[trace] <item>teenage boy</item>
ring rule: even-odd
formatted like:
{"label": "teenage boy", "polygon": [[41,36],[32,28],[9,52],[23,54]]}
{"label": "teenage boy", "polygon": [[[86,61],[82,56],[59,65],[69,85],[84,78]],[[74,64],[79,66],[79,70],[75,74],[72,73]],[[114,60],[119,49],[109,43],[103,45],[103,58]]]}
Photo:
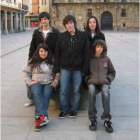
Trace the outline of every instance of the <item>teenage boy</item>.
{"label": "teenage boy", "polygon": [[113,129],[111,125],[112,124],[110,120],[112,118],[110,114],[110,94],[109,90],[111,82],[114,80],[116,72],[112,63],[110,59],[107,55],[107,47],[104,41],[102,40],[96,40],[93,45],[92,48],[92,54],[90,60],[90,65],[89,74],[85,79],[88,84],[89,92],[89,109],[88,111],[90,123],[89,129],[93,131],[95,131],[96,130],[97,118],[96,116],[97,112],[95,104],[96,98],[96,91],[97,89],[101,91],[102,95],[102,102],[104,111],[101,117],[102,120],[104,120],[104,125],[106,129],[107,132],[112,133],[113,131]]}
{"label": "teenage boy", "polygon": [[[77,114],[77,110],[79,105],[80,95],[80,87],[82,79],[82,76],[86,75],[89,67],[89,63],[90,57],[89,58],[90,51],[89,44],[86,33],[77,30],[76,25],[76,21],[75,17],[71,15],[67,15],[63,20],[63,24],[67,31],[59,34],[58,38],[55,53],[55,70],[56,74],[60,74],[60,107],[61,111],[59,115],[60,120],[61,119],[65,117],[68,110],[70,109],[70,113],[69,117],[71,118],[75,118]],[[70,108],[69,105],[68,94],[70,82],[72,86],[72,90],[70,102]]]}
{"label": "teenage boy", "polygon": [[[33,34],[32,39],[29,50],[29,56],[28,60],[30,60],[32,57],[34,53],[35,52],[38,45],[39,44],[43,43],[47,44],[47,45],[49,48],[53,56],[54,56],[56,43],[57,41],[57,39],[59,32],[58,30],[50,26],[50,14],[46,12],[42,12],[41,14],[40,12],[39,18],[39,22],[40,20],[41,27],[35,30]],[[27,96],[29,100],[30,101],[23,106],[27,106],[26,107],[33,105],[34,104],[33,101],[33,97],[31,92],[28,86],[27,87]]]}

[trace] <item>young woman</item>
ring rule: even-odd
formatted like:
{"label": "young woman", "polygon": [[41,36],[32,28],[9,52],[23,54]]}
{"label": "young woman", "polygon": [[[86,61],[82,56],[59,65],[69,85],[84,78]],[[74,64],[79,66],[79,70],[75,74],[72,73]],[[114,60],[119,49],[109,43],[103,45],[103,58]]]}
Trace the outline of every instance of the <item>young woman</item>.
{"label": "young woman", "polygon": [[[22,76],[26,84],[29,85],[30,88],[32,93],[33,93],[33,97],[36,108],[35,111],[35,121],[36,125],[34,130],[37,131],[43,130],[42,129],[42,127],[46,125],[49,121],[47,109],[48,109],[50,99],[55,87],[58,85],[59,77],[57,74],[54,80],[53,65],[53,61],[50,50],[46,44],[39,44],[37,47],[37,49],[34,54],[32,58],[29,61],[23,68],[22,72]],[[30,72],[32,72],[32,77],[30,77]]]}
{"label": "young woman", "polygon": [[104,41],[105,41],[105,36],[104,35],[100,30],[97,18],[94,16],[92,16],[87,20],[86,31],[88,35],[88,38],[91,46],[93,44],[95,40],[100,39]]}
{"label": "young woman", "polygon": [[[92,47],[92,45],[97,39],[101,39],[101,40],[105,41],[105,36],[104,35],[100,30],[97,18],[94,16],[92,16],[87,20],[86,31],[90,44],[90,51]],[[82,80],[81,89],[84,90],[88,90],[88,87],[83,78]],[[90,54],[92,52],[91,50]]]}

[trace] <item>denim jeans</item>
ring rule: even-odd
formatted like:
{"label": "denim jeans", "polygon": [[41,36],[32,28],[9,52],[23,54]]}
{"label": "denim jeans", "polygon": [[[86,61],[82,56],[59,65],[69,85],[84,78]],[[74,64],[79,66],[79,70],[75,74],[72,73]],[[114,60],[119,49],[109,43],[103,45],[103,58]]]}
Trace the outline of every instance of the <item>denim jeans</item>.
{"label": "denim jeans", "polygon": [[[33,95],[31,91],[30,86],[26,84],[27,90],[27,97],[30,101],[30,102],[34,103],[33,99]],[[29,76],[32,77],[32,72],[31,73],[30,71]]]}
{"label": "denim jeans", "polygon": [[[62,112],[67,112],[68,108],[69,109],[72,111],[76,111],[77,113],[77,109],[79,105],[80,97],[80,87],[82,80],[81,71],[70,71],[63,69],[61,69],[60,78],[60,108]],[[69,106],[68,94],[69,88],[70,83],[71,81],[72,89],[72,90],[70,102],[70,109]]]}
{"label": "denim jeans", "polygon": [[[109,86],[107,85],[101,85],[103,86],[98,86],[99,90],[101,90],[102,98],[102,103],[104,111],[103,112],[101,118],[102,120],[107,119],[111,119],[110,110],[110,97]],[[90,84],[88,85],[89,89],[89,110],[88,108],[89,119],[94,118],[96,119],[97,118],[96,116],[97,112],[95,104],[96,100],[96,94],[97,86],[94,85],[94,84]]]}
{"label": "denim jeans", "polygon": [[37,84],[34,84],[30,86],[31,90],[32,94],[33,92],[33,97],[36,108],[35,111],[35,116],[44,115],[48,115],[48,112],[47,112],[51,96],[54,90],[54,88],[49,85],[51,84],[47,84],[43,85],[39,83],[35,83]]}

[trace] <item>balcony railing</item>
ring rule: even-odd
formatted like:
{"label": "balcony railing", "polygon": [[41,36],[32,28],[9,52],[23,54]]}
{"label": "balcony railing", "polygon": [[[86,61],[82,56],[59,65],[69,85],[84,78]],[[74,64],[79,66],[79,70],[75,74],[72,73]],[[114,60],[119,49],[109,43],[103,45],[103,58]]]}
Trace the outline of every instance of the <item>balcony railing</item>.
{"label": "balcony railing", "polygon": [[57,4],[61,3],[59,4],[64,3],[64,4],[67,3],[139,3],[139,0],[53,0],[53,4]]}

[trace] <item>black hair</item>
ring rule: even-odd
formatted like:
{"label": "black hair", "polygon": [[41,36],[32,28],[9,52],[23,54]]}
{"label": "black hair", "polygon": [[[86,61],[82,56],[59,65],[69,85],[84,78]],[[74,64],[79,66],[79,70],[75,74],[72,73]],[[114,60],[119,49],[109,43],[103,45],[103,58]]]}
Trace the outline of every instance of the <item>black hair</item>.
{"label": "black hair", "polygon": [[[43,61],[44,62],[47,64],[52,65],[53,63],[51,51],[49,49],[47,45],[42,43],[43,44],[40,44],[38,45],[36,50],[33,56],[29,62],[28,63],[29,67],[30,65],[32,69],[35,68],[39,68],[40,70],[40,65]],[[39,55],[39,51],[41,48],[47,51],[48,51],[48,56],[44,59],[42,59]]]}
{"label": "black hair", "polygon": [[89,26],[89,20],[92,18],[94,18],[96,22],[96,25],[95,32],[97,35],[98,37],[101,33],[100,28],[99,29],[99,24],[97,18],[94,16],[90,16],[87,21],[86,30],[89,34],[91,32]]}
{"label": "black hair", "polygon": [[74,23],[75,29],[77,29],[76,25],[77,26],[76,18],[75,17],[71,15],[68,15],[64,17],[63,22],[64,27],[69,21],[73,21]]}
{"label": "black hair", "polygon": [[41,12],[39,15],[39,21],[41,21],[41,17],[42,18],[46,17],[49,21],[50,19],[50,14],[46,12]]}

